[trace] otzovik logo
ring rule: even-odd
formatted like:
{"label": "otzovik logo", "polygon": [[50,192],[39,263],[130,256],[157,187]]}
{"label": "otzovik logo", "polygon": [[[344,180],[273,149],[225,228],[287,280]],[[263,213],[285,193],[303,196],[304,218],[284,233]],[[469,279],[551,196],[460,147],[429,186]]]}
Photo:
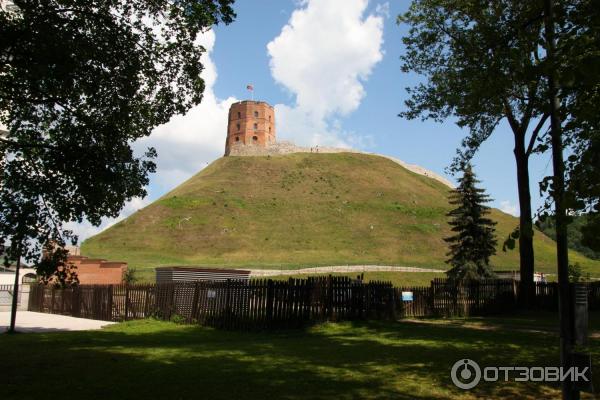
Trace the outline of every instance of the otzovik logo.
{"label": "otzovik logo", "polygon": [[463,359],[456,362],[453,366],[451,370],[451,377],[454,385],[462,389],[466,390],[474,388],[478,384],[481,379],[481,370],[479,366],[475,361],[468,359]]}
{"label": "otzovik logo", "polygon": [[535,366],[531,367],[517,366],[489,366],[482,369],[475,361],[468,359],[461,359],[452,366],[451,373],[451,378],[454,385],[463,390],[468,390],[477,386],[482,379],[486,382],[508,381],[523,382],[560,382],[564,381],[579,382],[590,382],[591,376],[591,371],[589,367],[582,368],[574,367],[567,368],[557,367],[545,367]]}

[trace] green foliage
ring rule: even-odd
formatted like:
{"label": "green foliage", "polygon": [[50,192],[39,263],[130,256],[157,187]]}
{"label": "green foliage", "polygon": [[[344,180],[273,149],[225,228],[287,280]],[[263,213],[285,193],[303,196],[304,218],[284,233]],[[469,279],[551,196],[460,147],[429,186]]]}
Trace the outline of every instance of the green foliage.
{"label": "green foliage", "polygon": [[[594,250],[596,254],[600,251],[600,211],[596,211],[591,214],[586,225],[581,228],[582,236],[582,244],[587,247]],[[598,208],[598,206],[595,207]]]}
{"label": "green foliage", "polygon": [[587,213],[586,222],[581,228],[581,244],[600,253],[600,115],[597,108],[600,103],[600,43],[600,9],[596,0],[578,0],[566,11],[567,29],[559,30],[557,55],[559,59],[557,65],[559,80],[562,84],[560,92],[563,108],[564,122],[563,131],[572,153],[567,160],[567,195],[572,211]]}
{"label": "green foliage", "polygon": [[78,285],[79,281],[76,270],[78,268],[71,264],[65,262],[68,251],[61,248],[55,248],[54,246],[48,245],[45,249],[43,257],[35,264],[36,272],[39,277],[41,282],[47,285],[50,284],[61,288]]}
{"label": "green foliage", "polygon": [[155,170],[153,159],[157,154],[151,147],[140,157],[133,154],[131,143],[150,134],[153,128],[170,120],[173,115],[182,114],[201,101],[204,88],[200,58],[204,50],[196,41],[197,35],[220,21],[230,23],[235,15],[231,7],[233,0],[131,1],[79,1],[56,0],[46,1],[15,0],[16,11],[0,11],[0,122],[8,127],[7,135],[0,138],[0,153],[9,155],[1,159],[2,183],[0,187],[0,243],[8,242],[7,257],[13,260],[22,255],[29,260],[37,260],[42,247],[51,241],[61,246],[68,242],[75,243],[77,238],[63,228],[63,222],[88,220],[96,226],[104,216],[116,217],[126,201],[136,196],[145,197],[149,174]]}
{"label": "green foliage", "polygon": [[137,269],[133,267],[128,267],[124,274],[123,279],[123,283],[129,284],[133,284],[138,282],[139,280]]}
{"label": "green foliage", "polygon": [[[584,233],[586,228],[590,225],[589,219],[592,217],[588,215],[580,215],[576,216],[571,216],[567,231],[569,248],[579,252],[587,257],[598,260],[600,259],[600,252],[592,250],[591,248],[586,245]],[[556,236],[555,224],[555,220],[553,216],[543,216],[536,222],[536,226],[549,237],[555,240]]]}
{"label": "green foliage", "polygon": [[583,273],[582,269],[579,263],[574,263],[576,264],[570,264],[568,267],[568,274],[569,282],[575,282],[573,283],[581,282],[583,274]]}
{"label": "green foliage", "polygon": [[502,251],[506,252],[508,250],[512,250],[515,248],[516,242],[519,239],[520,235],[520,227],[518,226],[508,235],[503,244]]}
{"label": "green foliage", "polygon": [[490,208],[484,205],[491,200],[485,193],[484,189],[476,187],[478,182],[470,164],[466,164],[462,178],[460,178],[458,187],[451,192],[450,204],[457,207],[447,214],[451,218],[449,222],[453,235],[445,239],[449,246],[449,257],[447,263],[451,265],[451,269],[446,272],[450,279],[459,281],[484,278],[491,276],[490,257],[496,253],[495,222],[487,217],[490,213]]}
{"label": "green foliage", "polygon": [[461,171],[461,163],[469,160],[484,141],[488,139],[500,121],[506,118],[518,139],[523,155],[532,150],[525,147],[525,135],[533,118],[543,116],[545,107],[543,93],[545,89],[538,45],[542,28],[542,19],[538,18],[544,6],[539,2],[525,2],[514,0],[492,2],[480,0],[414,0],[406,13],[398,17],[398,23],[410,25],[408,33],[402,40],[407,49],[401,57],[403,72],[417,72],[428,79],[412,88],[407,88],[410,98],[406,102],[407,109],[399,115],[411,119],[418,117],[432,119],[440,122],[450,117],[456,117],[458,126],[469,128],[469,136],[465,139],[452,167],[453,171]]}
{"label": "green foliage", "polygon": [[578,263],[568,265],[568,273],[569,281],[574,283],[583,282],[588,282],[592,279],[589,272],[584,272],[582,266]]}
{"label": "green foliage", "polygon": [[173,322],[177,324],[181,324],[185,323],[186,319],[185,317],[179,314],[173,314],[171,317],[171,322]]}
{"label": "green foliage", "polygon": [[516,162],[520,212],[520,231],[519,244],[521,276],[533,276],[534,263],[532,215],[528,163],[549,114],[547,109],[544,53],[540,46],[543,36],[543,2],[514,0],[489,1],[481,0],[413,0],[408,11],[398,17],[398,23],[409,25],[408,34],[402,39],[406,49],[401,57],[403,72],[421,74],[426,80],[406,89],[411,97],[405,102],[406,110],[400,113],[401,117],[431,119],[440,122],[452,117],[459,127],[468,129],[468,134],[464,139],[449,170],[455,173],[463,169],[465,163],[470,161],[483,143],[491,136],[500,122],[506,119],[514,136],[514,154]]}

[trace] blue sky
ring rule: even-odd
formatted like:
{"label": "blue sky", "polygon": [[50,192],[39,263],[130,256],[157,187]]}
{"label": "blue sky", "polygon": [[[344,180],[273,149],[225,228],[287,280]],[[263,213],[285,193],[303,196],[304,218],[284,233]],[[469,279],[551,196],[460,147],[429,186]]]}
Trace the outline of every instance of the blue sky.
{"label": "blue sky", "polygon": [[[139,150],[150,145],[156,147],[159,153],[157,174],[151,178],[148,198],[135,199],[127,205],[118,219],[107,220],[99,227],[92,227],[88,224],[71,225],[84,239],[160,197],[222,155],[225,140],[227,111],[232,102],[249,98],[245,85],[253,83],[255,99],[275,105],[278,137],[304,145],[339,145],[387,155],[421,166],[443,175],[465,133],[450,120],[442,124],[417,120],[409,121],[396,116],[404,109],[405,87],[415,85],[421,77],[400,72],[400,56],[404,51],[401,39],[407,28],[396,24],[396,16],[406,10],[410,1],[354,0],[238,0],[235,6],[237,20],[228,26],[220,25],[198,40],[207,49],[202,58],[206,68],[202,75],[207,85],[203,102],[185,115],[175,117],[167,124],[156,129],[150,137],[134,145]],[[512,133],[506,123],[502,123],[489,141],[484,144],[474,161],[476,173],[494,200],[492,205],[514,214],[518,213],[518,202]],[[551,171],[550,156],[533,156],[530,167],[534,210],[541,204],[537,182]]]}

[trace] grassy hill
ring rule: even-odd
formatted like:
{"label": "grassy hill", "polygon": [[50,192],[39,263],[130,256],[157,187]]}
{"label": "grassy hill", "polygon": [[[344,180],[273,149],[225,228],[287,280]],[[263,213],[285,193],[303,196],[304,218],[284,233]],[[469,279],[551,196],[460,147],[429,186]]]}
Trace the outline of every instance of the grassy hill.
{"label": "grassy hill", "polygon": [[[383,157],[349,153],[327,154],[298,153],[284,156],[260,157],[223,157],[157,201],[83,243],[82,250],[83,255],[124,261],[137,268],[152,268],[159,265],[190,265],[270,268],[292,268],[325,265],[365,264],[398,265],[443,268],[447,249],[443,238],[450,235],[445,214],[450,210],[447,200],[448,188],[435,180],[413,173]],[[535,243],[536,271],[555,272],[554,241],[536,230]],[[497,232],[500,243],[518,223],[518,219],[494,209],[492,216],[498,223]],[[504,254],[500,249],[492,261],[496,269],[518,269],[518,249]],[[578,262],[587,270],[600,272],[600,262],[588,259],[575,252],[571,252],[571,262]]]}

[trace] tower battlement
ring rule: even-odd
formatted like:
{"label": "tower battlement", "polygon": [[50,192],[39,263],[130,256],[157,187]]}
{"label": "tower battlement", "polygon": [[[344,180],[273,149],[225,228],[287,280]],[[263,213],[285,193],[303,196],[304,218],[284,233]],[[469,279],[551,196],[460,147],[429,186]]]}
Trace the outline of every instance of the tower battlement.
{"label": "tower battlement", "polygon": [[232,146],[246,145],[262,147],[266,147],[275,143],[276,138],[275,125],[275,115],[273,107],[266,102],[247,100],[232,104],[229,110],[227,136],[225,147],[225,156],[229,156]]}

